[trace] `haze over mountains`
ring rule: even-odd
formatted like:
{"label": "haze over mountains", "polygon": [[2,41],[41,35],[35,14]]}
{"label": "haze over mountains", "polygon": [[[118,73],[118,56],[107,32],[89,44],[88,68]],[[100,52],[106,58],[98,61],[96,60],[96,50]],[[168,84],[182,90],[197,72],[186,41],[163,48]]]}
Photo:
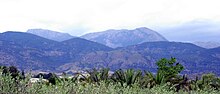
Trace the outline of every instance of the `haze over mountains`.
{"label": "haze over mountains", "polygon": [[[81,37],[91,38],[92,41],[77,37],[74,37],[70,39],[63,39],[63,41],[54,39],[52,40],[47,36],[41,35],[37,33],[34,35],[36,33],[10,32],[5,32],[0,34],[0,65],[13,65],[25,70],[30,70],[51,71],[56,72],[80,70],[95,68],[109,67],[114,70],[121,68],[125,69],[130,68],[145,70],[155,71],[156,67],[155,63],[161,58],[165,58],[176,57],[178,61],[185,66],[185,73],[213,72],[220,75],[220,71],[217,66],[220,66],[220,47],[216,48],[210,49],[203,48],[190,43],[172,42],[167,41],[164,37],[156,32],[146,28],[139,28],[132,30],[109,30],[99,33],[89,34]],[[46,32],[52,36],[56,36],[56,38],[59,38],[58,35],[66,36],[66,34],[61,34],[53,33],[53,31],[45,30],[41,29],[34,32],[40,31],[43,34],[47,34]],[[107,45],[106,41],[110,41],[115,46],[109,45],[115,47],[121,47],[119,48],[111,48]],[[98,42],[92,42],[96,40]]]}
{"label": "haze over mountains", "polygon": [[220,23],[219,21],[201,20],[193,20],[195,21],[191,21],[174,25],[165,27],[158,28],[155,30],[159,32],[164,36],[170,41],[174,41],[191,42],[198,42],[196,41],[203,42],[220,42]]}
{"label": "haze over mountains", "polygon": [[208,42],[202,41],[197,41],[192,43],[194,44],[201,47],[206,48],[213,48],[220,47],[220,43],[219,42],[207,41]]}

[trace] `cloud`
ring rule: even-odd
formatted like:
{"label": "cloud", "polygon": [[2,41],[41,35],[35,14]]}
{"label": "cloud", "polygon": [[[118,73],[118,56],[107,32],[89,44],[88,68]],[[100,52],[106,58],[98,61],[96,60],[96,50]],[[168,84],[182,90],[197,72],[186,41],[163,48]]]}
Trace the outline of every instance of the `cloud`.
{"label": "cloud", "polygon": [[[220,9],[219,0],[0,0],[0,13],[1,11],[0,20],[0,31],[13,30],[17,30],[24,31],[30,28],[44,28],[48,29],[61,31],[79,35],[88,32],[94,32],[101,31],[109,29],[123,29],[121,28],[131,29],[145,26],[153,29],[157,29],[162,26],[170,26],[187,22],[197,19],[220,20],[220,12],[216,9]],[[87,30],[88,31],[78,32],[82,30]],[[81,30],[78,30],[79,27]]]}
{"label": "cloud", "polygon": [[196,20],[192,21],[180,24],[175,25],[168,27],[164,27],[157,30],[158,31],[167,38],[172,41],[187,41],[185,42],[192,41],[211,41],[220,42],[220,22],[211,21],[207,20]]}

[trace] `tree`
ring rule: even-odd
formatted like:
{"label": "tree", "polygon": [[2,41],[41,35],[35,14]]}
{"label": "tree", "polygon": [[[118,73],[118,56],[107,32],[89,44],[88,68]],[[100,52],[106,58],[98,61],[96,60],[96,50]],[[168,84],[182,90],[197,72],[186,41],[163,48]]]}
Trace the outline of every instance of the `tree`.
{"label": "tree", "polygon": [[13,76],[11,77],[14,78],[21,76],[19,74],[19,70],[14,66],[7,67],[5,66],[4,65],[2,74],[7,75]]}
{"label": "tree", "polygon": [[3,68],[2,74],[5,75],[9,74],[9,70],[6,66],[3,66],[2,70]]}
{"label": "tree", "polygon": [[169,60],[165,58],[163,58],[156,63],[158,67],[157,75],[159,73],[160,73],[167,79],[172,78],[170,77],[175,77],[184,69],[183,65],[179,64],[181,63],[176,63],[176,59],[172,57],[171,58],[170,60]]}
{"label": "tree", "polygon": [[171,58],[170,60],[165,59],[167,58],[163,58],[156,63],[158,67],[158,70],[156,74],[154,76],[154,74],[150,72],[146,72],[145,70],[145,73],[140,82],[142,86],[142,87],[146,87],[151,88],[155,86],[155,85],[159,85],[163,84],[167,82],[172,82],[170,83],[175,84],[175,80],[177,80],[177,84],[179,81],[179,77],[177,76],[184,68],[181,64],[177,63],[176,64],[176,60],[175,58]]}
{"label": "tree", "polygon": [[14,66],[10,66],[9,68],[9,72],[10,72],[12,77],[15,78],[21,75],[19,75],[19,70]]}
{"label": "tree", "polygon": [[52,73],[50,73],[47,75],[48,77],[49,84],[50,83],[53,85],[55,85],[59,79],[56,74]]}

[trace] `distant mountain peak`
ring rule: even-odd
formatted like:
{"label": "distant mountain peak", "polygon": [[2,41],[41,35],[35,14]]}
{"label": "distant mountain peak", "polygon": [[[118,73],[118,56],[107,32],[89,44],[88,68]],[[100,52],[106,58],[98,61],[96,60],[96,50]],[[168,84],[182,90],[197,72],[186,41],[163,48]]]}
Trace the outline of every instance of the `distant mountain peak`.
{"label": "distant mountain peak", "polygon": [[138,27],[140,28],[136,28],[136,30],[152,30],[146,27]]}
{"label": "distant mountain peak", "polygon": [[141,28],[132,29],[134,30],[122,29],[119,30],[111,29],[101,32],[98,32],[86,34],[82,36],[81,37],[89,40],[103,44],[113,48],[119,47],[123,47],[131,45],[139,44],[145,42],[163,41],[168,41],[163,36],[158,33],[157,32],[145,27],[139,27]]}
{"label": "distant mountain peak", "polygon": [[34,34],[48,39],[58,41],[62,41],[67,40],[73,38],[74,38],[74,37],[67,33],[63,33],[59,32],[46,29],[28,29],[27,32],[28,33]]}

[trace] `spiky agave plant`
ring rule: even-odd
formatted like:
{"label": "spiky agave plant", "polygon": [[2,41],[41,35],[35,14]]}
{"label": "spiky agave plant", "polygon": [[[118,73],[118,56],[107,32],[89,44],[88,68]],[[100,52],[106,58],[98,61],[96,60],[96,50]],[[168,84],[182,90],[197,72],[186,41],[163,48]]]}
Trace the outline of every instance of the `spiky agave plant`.
{"label": "spiky agave plant", "polygon": [[163,74],[159,72],[155,75],[151,72],[147,71],[144,71],[145,74],[143,76],[140,82],[141,87],[145,87],[150,88],[154,87],[154,86],[163,84],[167,81],[166,80]]}
{"label": "spiky agave plant", "polygon": [[129,69],[125,71],[124,71],[121,69],[120,69],[116,71],[115,72],[112,76],[111,78],[114,82],[118,83],[119,82],[123,87],[125,83],[125,86],[131,86],[135,83],[139,81],[142,75],[142,72],[139,70],[135,71],[134,69]]}
{"label": "spiky agave plant", "polygon": [[95,69],[89,70],[87,70],[87,73],[90,75],[86,76],[82,74],[79,75],[81,75],[83,80],[89,83],[98,83],[102,81],[106,82],[107,80],[108,82],[109,76],[109,70],[111,69],[107,68],[104,68],[100,70]]}
{"label": "spiky agave plant", "polygon": [[142,75],[142,72],[139,70],[136,71],[132,69],[128,69],[127,71],[126,69],[125,76],[126,80],[125,78],[126,82],[126,84],[129,85],[131,85],[139,81],[139,79]]}
{"label": "spiky agave plant", "polygon": [[92,82],[98,82],[99,80],[99,73],[97,69],[93,69],[92,71],[88,71],[87,69],[87,73],[89,73],[89,80]]}
{"label": "spiky agave plant", "polygon": [[144,74],[139,83],[140,83],[141,87],[150,88],[152,88],[155,84],[156,86],[155,80],[154,82],[154,77],[153,73],[152,73],[148,71],[144,71]]}
{"label": "spiky agave plant", "polygon": [[118,69],[120,70],[115,71],[111,77],[111,78],[113,81],[114,82],[118,83],[119,82],[123,87],[123,83],[125,83],[125,74],[123,70],[122,69]]}
{"label": "spiky agave plant", "polygon": [[110,77],[109,76],[109,70],[111,69],[107,68],[102,68],[104,69],[101,69],[99,73],[100,73],[100,78],[99,76],[100,80],[104,81],[108,81]]}

